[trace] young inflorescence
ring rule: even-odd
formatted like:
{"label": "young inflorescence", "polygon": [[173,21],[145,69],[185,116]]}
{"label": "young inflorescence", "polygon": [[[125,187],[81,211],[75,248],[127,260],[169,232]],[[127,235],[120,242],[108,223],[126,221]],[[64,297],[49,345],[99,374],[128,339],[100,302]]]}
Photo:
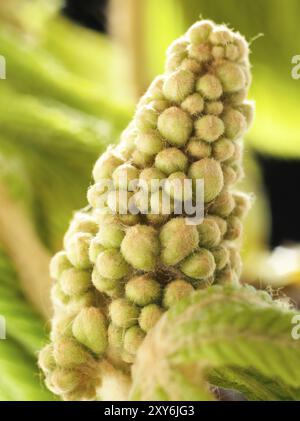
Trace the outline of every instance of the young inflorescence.
{"label": "young inflorescence", "polygon": [[[55,393],[69,400],[96,399],[102,376],[98,361],[105,359],[115,366],[128,372],[136,353],[146,334],[157,322],[165,310],[193,291],[211,284],[238,284],[241,271],[239,248],[243,225],[241,221],[250,206],[247,196],[232,189],[243,175],[242,158],[242,138],[253,119],[253,104],[246,100],[251,77],[250,72],[248,44],[243,37],[224,26],[217,26],[210,21],[201,21],[193,25],[184,36],[173,43],[168,49],[165,74],[156,78],[140,101],[133,121],[122,134],[120,144],[109,149],[97,162],[93,171],[95,183],[88,191],[89,208],[76,214],[65,237],[64,249],[54,257],[51,264],[51,275],[55,282],[52,293],[55,314],[52,322],[51,343],[41,351],[39,362],[45,374],[47,386]],[[187,224],[185,215],[175,215],[172,205],[167,213],[161,207],[161,190],[172,199],[181,200],[174,186],[186,180],[204,179],[205,220],[197,225]],[[150,184],[152,180],[166,180],[164,187],[150,193],[145,200],[151,203],[149,214],[141,212],[145,201],[143,186]],[[126,200],[120,196],[117,204],[111,191],[107,191],[102,181],[107,179],[111,180],[116,191],[127,191]],[[138,213],[126,213],[129,198],[134,197]],[[128,186],[131,180],[137,180],[134,191]]]}

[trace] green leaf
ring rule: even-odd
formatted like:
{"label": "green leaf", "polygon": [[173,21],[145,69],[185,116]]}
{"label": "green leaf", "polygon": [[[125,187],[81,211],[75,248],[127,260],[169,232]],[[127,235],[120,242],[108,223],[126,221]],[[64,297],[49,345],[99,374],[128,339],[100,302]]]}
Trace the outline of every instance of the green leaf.
{"label": "green leaf", "polygon": [[133,381],[132,398],[138,397],[142,400],[153,400],[158,387],[167,393],[170,400],[199,400],[216,399],[208,382],[224,387],[233,388],[242,392],[251,399],[281,400],[299,398],[300,380],[300,342],[293,339],[291,335],[292,326],[291,321],[296,312],[279,301],[273,301],[269,295],[249,287],[239,287],[241,288],[213,286],[205,290],[196,292],[189,298],[184,300],[165,314],[157,325],[146,338],[139,352],[133,370]]}

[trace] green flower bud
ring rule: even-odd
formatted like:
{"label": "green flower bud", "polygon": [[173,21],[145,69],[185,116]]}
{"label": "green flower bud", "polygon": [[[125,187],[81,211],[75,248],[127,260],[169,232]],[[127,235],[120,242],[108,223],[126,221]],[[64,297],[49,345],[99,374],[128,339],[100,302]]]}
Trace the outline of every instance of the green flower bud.
{"label": "green flower bud", "polygon": [[51,278],[55,280],[59,280],[63,272],[68,269],[72,267],[71,263],[67,257],[65,251],[61,251],[57,253],[56,253],[54,257],[51,259],[50,266],[50,274]]}
{"label": "green flower bud", "polygon": [[161,114],[158,119],[158,129],[162,136],[171,144],[178,146],[184,146],[192,132],[193,128],[193,123],[191,119],[187,113],[177,107],[170,107]]}
{"label": "green flower bud", "polygon": [[164,98],[163,92],[162,91],[164,80],[164,76],[159,76],[155,78],[151,84],[148,89],[148,93],[151,97],[152,99],[163,100]]}
{"label": "green flower bud", "polygon": [[95,307],[91,307],[82,309],[75,319],[73,323],[72,329],[74,337],[83,345],[85,346],[94,353],[98,355],[104,353],[106,349],[108,344],[107,337],[107,326],[105,317],[99,309]]}
{"label": "green flower bud", "polygon": [[126,226],[132,226],[140,223],[140,215],[136,215],[128,213],[128,214],[121,215],[123,214],[118,215],[118,219],[120,223]]}
{"label": "green flower bud", "polygon": [[169,308],[176,304],[182,299],[190,295],[194,290],[193,286],[189,283],[183,280],[179,279],[178,279],[171,282],[165,287],[164,291],[163,304],[165,308]]}
{"label": "green flower bud", "polygon": [[155,159],[155,167],[167,175],[180,171],[184,172],[187,168],[188,163],[188,159],[183,152],[176,148],[167,148],[158,153]]}
{"label": "green flower bud", "polygon": [[92,282],[95,287],[99,292],[108,294],[107,293],[110,291],[114,289],[120,284],[120,280],[118,279],[105,278],[99,274],[99,272],[95,266],[92,273]]}
{"label": "green flower bud", "polygon": [[219,271],[223,269],[229,262],[229,251],[227,247],[221,244],[217,247],[211,250],[212,253],[214,257],[216,265],[216,269]]}
{"label": "green flower bud", "polygon": [[196,60],[191,58],[186,58],[181,62],[180,67],[181,69],[190,71],[196,75],[199,75],[202,70],[202,63],[200,63]]}
{"label": "green flower bud", "polygon": [[135,194],[132,192],[128,192],[123,190],[117,191],[113,190],[108,193],[107,198],[107,205],[111,212],[111,213],[116,214],[116,213],[121,214],[125,214],[125,215],[129,213],[130,209],[129,207],[131,198]]}
{"label": "green flower bud", "polygon": [[204,101],[201,95],[197,93],[193,93],[195,94],[190,95],[182,102],[181,106],[183,110],[189,113],[193,116],[197,116],[197,115],[201,114],[204,108]]}
{"label": "green flower bud", "polygon": [[202,247],[201,249],[185,259],[181,265],[181,271],[187,276],[196,279],[204,279],[208,278],[213,275],[216,268],[216,265],[212,253]]}
{"label": "green flower bud", "polygon": [[254,120],[255,114],[255,107],[254,102],[250,101],[247,101],[239,106],[238,109],[244,116],[246,119],[247,123],[247,127],[250,128],[252,125]]}
{"label": "green flower bud", "polygon": [[207,20],[205,21],[197,22],[193,25],[190,28],[187,33],[187,35],[189,39],[192,44],[200,44],[206,41],[209,37],[213,29],[213,23]]}
{"label": "green flower bud", "polygon": [[105,278],[113,279],[117,280],[122,278],[128,274],[130,269],[129,266],[124,259],[122,255],[118,250],[114,249],[108,249],[98,255],[96,262],[96,267],[99,275]]}
{"label": "green flower bud", "polygon": [[179,69],[167,77],[164,82],[163,91],[165,97],[170,101],[176,103],[180,103],[189,95],[194,91],[195,80],[192,72],[185,70]]}
{"label": "green flower bud", "polygon": [[224,132],[224,124],[222,120],[216,116],[214,115],[207,115],[202,117],[200,117],[197,121],[196,119],[195,125],[196,133],[199,138],[208,142],[213,142],[222,136]]}
{"label": "green flower bud", "polygon": [[213,143],[213,155],[215,159],[221,162],[225,161],[229,159],[233,156],[235,152],[235,148],[234,144],[231,140],[224,138],[222,138]]}
{"label": "green flower bud", "polygon": [[157,233],[155,229],[149,226],[141,225],[137,225],[128,229],[124,238],[121,245],[121,250],[124,257],[127,262],[131,264],[134,268],[138,270],[149,271],[154,270],[157,262],[157,258],[159,254],[160,248],[158,237]]}
{"label": "green flower bud", "polygon": [[225,136],[229,138],[230,139],[235,140],[242,136],[245,132],[247,129],[247,123],[245,118],[243,114],[237,110],[232,109],[228,109],[225,113],[223,117],[223,121],[225,126]]}
{"label": "green flower bud", "polygon": [[210,100],[216,100],[220,98],[223,92],[223,91],[221,83],[217,77],[211,74],[207,74],[198,79],[196,86],[196,90],[206,98]]}
{"label": "green flower bud", "polygon": [[62,291],[61,286],[59,282],[58,282],[52,287],[51,292],[51,299],[55,306],[60,307],[64,305],[68,304],[69,300],[69,296]]}
{"label": "green flower bud", "polygon": [[104,179],[108,179],[111,178],[113,171],[120,165],[124,162],[122,158],[117,156],[113,154],[112,150],[109,150],[101,156],[96,163],[93,170],[93,177],[96,182],[99,182]]}
{"label": "green flower bud", "polygon": [[195,59],[203,63],[210,61],[212,59],[211,48],[212,50],[211,45],[210,43],[204,43],[200,44],[194,44],[190,45],[189,49],[189,53],[190,57]]}
{"label": "green flower bud", "polygon": [[137,306],[136,306],[128,300],[124,298],[120,298],[111,302],[109,306],[109,314],[113,324],[118,327],[123,328],[128,328],[136,324],[139,316],[139,310]]}
{"label": "green flower bud", "polygon": [[184,52],[179,52],[173,53],[167,56],[166,62],[165,69],[167,73],[175,71],[179,68],[181,64],[187,57],[187,52],[183,51]]}
{"label": "green flower bud", "polygon": [[233,41],[233,38],[231,33],[227,28],[223,27],[212,30],[209,40],[215,45],[225,45]]}
{"label": "green flower bud", "polygon": [[218,45],[214,46],[213,45],[212,51],[212,55],[215,60],[220,60],[224,58],[226,53],[225,52],[225,47]]}
{"label": "green flower bud", "polygon": [[91,263],[89,259],[89,248],[91,239],[93,238],[91,234],[85,233],[78,233],[73,235],[67,243],[66,248],[66,253],[69,260],[73,266],[79,269],[87,269],[91,267]]}
{"label": "green flower bud", "polygon": [[238,278],[239,277],[240,277],[242,273],[242,260],[240,254],[236,248],[232,247],[229,248],[230,258],[230,263],[231,267],[235,272]]}
{"label": "green flower bud", "polygon": [[200,140],[195,137],[194,137],[192,138],[191,138],[187,145],[186,149],[188,154],[193,158],[195,158],[199,160],[203,158],[206,158],[210,156],[212,151],[212,148],[210,144],[204,141]]}
{"label": "green flower bud", "polygon": [[217,223],[221,233],[222,238],[224,236],[227,230],[227,221],[222,218],[218,216],[214,215],[207,215],[206,218],[215,221]]}
{"label": "green flower bud", "polygon": [[74,370],[70,370],[62,368],[56,368],[51,374],[51,383],[53,386],[56,394],[62,394],[71,392],[77,387],[78,387],[82,379],[80,371]]}
{"label": "green flower bud", "polygon": [[73,339],[68,337],[61,337],[56,340],[53,344],[53,355],[57,365],[64,368],[72,368],[80,365],[85,364],[91,361],[91,358],[88,352],[77,342]]}
{"label": "green flower bud", "polygon": [[60,282],[61,288],[64,293],[68,295],[74,295],[81,294],[85,292],[90,288],[91,284],[91,277],[90,272],[74,268],[71,268],[64,271],[61,277]]}
{"label": "green flower bud", "polygon": [[161,288],[159,283],[154,279],[151,276],[145,275],[135,277],[128,281],[125,287],[125,293],[127,298],[131,301],[137,305],[141,306],[145,306],[149,304],[153,303],[159,300],[161,295]]}
{"label": "green flower bud", "polygon": [[160,113],[164,111],[166,109],[170,107],[170,103],[168,101],[161,99],[159,100],[154,100],[149,103],[149,106],[153,108],[155,110]]}
{"label": "green flower bud", "polygon": [[217,273],[216,278],[216,282],[217,284],[226,285],[233,285],[238,286],[239,284],[239,280],[237,276],[234,271],[234,270],[231,269],[229,265],[226,265],[224,269]]}
{"label": "green flower bud", "polygon": [[164,187],[165,192],[173,199],[177,201],[184,201],[191,200],[192,198],[193,192],[191,187],[189,183],[187,183],[188,178],[187,177],[183,172],[177,172],[172,174],[171,174],[166,181]]}
{"label": "green flower bud", "polygon": [[139,175],[139,170],[131,164],[125,163],[115,169],[112,176],[114,184],[114,185],[117,189],[126,190],[129,188],[129,184],[134,180],[138,179]]}
{"label": "green flower bud", "polygon": [[205,105],[205,112],[206,114],[218,116],[222,114],[224,109],[224,106],[222,102],[220,101],[212,101],[210,102],[206,102]]}
{"label": "green flower bud", "polygon": [[136,143],[137,148],[143,153],[147,155],[154,155],[161,151],[163,148],[163,144],[162,140],[157,132],[153,131],[149,131],[151,132],[140,133],[137,138]]}
{"label": "green flower bud", "polygon": [[143,307],[140,314],[139,319],[139,324],[141,328],[144,332],[149,332],[156,324],[160,318],[162,316],[163,312],[162,308],[155,304],[150,304],[150,305]]}
{"label": "green flower bud", "polygon": [[227,221],[228,225],[227,231],[225,237],[225,239],[232,241],[240,238],[242,234],[243,228],[242,221],[241,223],[240,219],[235,216],[231,215],[228,219]]}
{"label": "green flower bud", "polygon": [[66,308],[67,312],[69,312],[70,315],[74,315],[78,313],[82,308],[89,307],[95,305],[96,299],[96,297],[94,291],[88,291],[81,295],[73,296],[72,296],[68,303]]}
{"label": "green flower bud", "polygon": [[110,323],[108,327],[108,341],[110,345],[111,346],[116,349],[120,349],[123,347],[124,333],[125,333],[123,328],[113,325],[115,324]]}
{"label": "green flower bud", "polygon": [[137,352],[145,337],[145,333],[142,331],[140,327],[136,326],[133,326],[126,330],[126,332],[124,338],[124,349],[131,354],[135,355]]}
{"label": "green flower bud", "polygon": [[132,155],[132,161],[134,165],[141,169],[152,165],[153,161],[153,155],[146,154],[137,149],[137,150],[134,151]]}
{"label": "green flower bud", "polygon": [[136,114],[135,116],[135,120],[137,128],[142,131],[146,131],[157,128],[158,116],[159,115],[157,111],[152,108],[148,106],[145,106],[140,109],[138,109]]}
{"label": "green flower bud", "polygon": [[239,49],[236,45],[232,44],[227,44],[225,48],[225,55],[228,60],[234,61],[238,60],[240,53]]}
{"label": "green flower bud", "polygon": [[221,191],[223,187],[223,174],[221,166],[218,161],[209,158],[205,158],[195,162],[190,166],[188,173],[189,177],[193,179],[193,180],[202,179],[204,180],[204,197],[205,203],[212,201]]}
{"label": "green flower bud", "polygon": [[199,244],[204,247],[211,248],[216,246],[220,243],[221,239],[221,233],[218,225],[216,221],[212,219],[208,218],[205,218],[202,223],[197,226],[198,233],[199,237]]}
{"label": "green flower bud", "polygon": [[87,194],[87,199],[89,204],[95,209],[101,209],[106,201],[108,188],[107,187],[103,182],[99,182],[89,187]]}
{"label": "green flower bud", "polygon": [[99,232],[97,236],[97,238],[100,242],[105,248],[119,248],[123,239],[125,235],[124,231],[120,225],[121,224],[115,223],[109,223],[101,226]]}
{"label": "green flower bud", "polygon": [[177,53],[186,52],[187,48],[189,44],[187,40],[183,37],[180,37],[171,43],[167,50],[167,55],[174,54],[172,53]]}
{"label": "green flower bud", "polygon": [[98,238],[99,237],[95,237],[91,240],[89,250],[89,259],[94,265],[95,263],[97,258],[100,253],[105,250],[105,248],[100,242]]}
{"label": "green flower bud", "polygon": [[161,229],[159,236],[162,248],[161,255],[161,260],[163,264],[168,265],[175,265],[181,261],[196,249],[199,241],[199,237],[197,229],[195,225],[187,225],[185,218],[179,218],[172,219],[164,225]]}
{"label": "green flower bud", "polygon": [[215,200],[212,204],[209,209],[210,213],[214,214],[223,218],[225,218],[230,215],[234,208],[235,204],[233,196],[230,192],[226,191],[223,191]]}
{"label": "green flower bud", "polygon": [[234,196],[235,206],[232,215],[233,215],[241,219],[243,219],[247,214],[250,208],[251,202],[248,195],[241,193],[234,193],[233,198]]}
{"label": "green flower bud", "polygon": [[147,190],[152,192],[156,191],[159,187],[159,181],[165,179],[165,174],[157,168],[153,167],[149,168],[147,168],[143,170],[140,174],[139,180],[140,180],[139,186],[143,189],[144,188],[149,189]]}
{"label": "green flower bud", "polygon": [[54,370],[56,366],[56,364],[53,353],[53,345],[51,344],[47,344],[39,353],[38,360],[38,364],[41,369],[46,373],[48,373]]}
{"label": "green flower bud", "polygon": [[216,73],[222,84],[225,93],[234,93],[239,91],[246,87],[246,80],[245,75],[243,71],[239,65],[231,62],[223,62],[222,64],[218,65],[216,69]]}
{"label": "green flower bud", "polygon": [[223,169],[224,185],[226,187],[228,187],[236,183],[237,181],[237,175],[235,171],[232,167],[228,165],[225,165],[221,168]]}
{"label": "green flower bud", "polygon": [[249,55],[249,47],[247,42],[244,37],[241,37],[241,36],[235,40],[235,43],[238,48],[240,57],[240,60],[242,60],[247,56]]}
{"label": "green flower bud", "polygon": [[96,234],[98,230],[98,225],[95,219],[92,215],[83,213],[78,211],[75,215],[75,216],[70,225],[66,235],[70,238],[74,233],[80,232],[85,233]]}
{"label": "green flower bud", "polygon": [[73,315],[66,314],[68,315],[57,313],[54,317],[51,322],[51,339],[53,342],[55,341],[59,338],[63,336],[66,337],[72,337],[72,324],[74,319]]}

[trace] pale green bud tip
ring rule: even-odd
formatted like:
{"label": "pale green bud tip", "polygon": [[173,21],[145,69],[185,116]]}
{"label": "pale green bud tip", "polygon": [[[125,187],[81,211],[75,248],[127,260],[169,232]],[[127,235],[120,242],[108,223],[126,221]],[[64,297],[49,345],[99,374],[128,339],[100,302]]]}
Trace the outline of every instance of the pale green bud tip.
{"label": "pale green bud tip", "polygon": [[124,231],[120,224],[116,223],[112,223],[108,222],[107,224],[103,224],[100,228],[97,238],[102,245],[106,248],[119,248],[122,241],[125,235]]}
{"label": "pale green bud tip", "polygon": [[161,294],[161,288],[159,283],[154,279],[150,276],[145,275],[141,276],[135,277],[128,281],[125,287],[125,293],[127,298],[134,303],[140,306],[145,306],[151,303],[155,303],[155,302],[159,301]]}
{"label": "pale green bud tip", "polygon": [[58,366],[66,368],[70,368],[78,366],[82,364],[85,364],[91,361],[90,354],[77,342],[73,339],[68,337],[61,337],[56,340],[53,345],[53,353],[55,361]]}
{"label": "pale green bud tip", "polygon": [[223,187],[223,174],[221,166],[219,162],[209,158],[205,158],[195,162],[190,166],[188,174],[193,180],[203,179],[204,183],[204,198],[206,204],[216,198],[221,191]]}
{"label": "pale green bud tip", "polygon": [[86,308],[81,310],[74,320],[72,329],[74,337],[82,344],[94,353],[98,355],[104,353],[107,347],[107,325],[105,317],[99,309],[94,307]]}
{"label": "pale green bud tip", "polygon": [[219,45],[226,45],[234,40],[231,32],[224,26],[221,27],[216,28],[211,32],[210,36],[210,40],[212,44]]}
{"label": "pale green bud tip", "polygon": [[185,275],[195,279],[204,279],[208,278],[213,275],[214,271],[215,271],[216,267],[215,261],[212,253],[205,249],[201,249],[190,256],[181,264],[181,270]]}
{"label": "pale green bud tip", "polygon": [[201,95],[197,93],[193,93],[195,94],[190,95],[182,102],[181,106],[183,110],[187,112],[193,116],[195,116],[200,115],[204,108],[204,101]]}
{"label": "pale green bud tip", "polygon": [[109,295],[115,288],[119,286],[120,282],[120,279],[116,279],[106,278],[100,275],[98,270],[96,266],[95,266],[92,273],[92,282],[95,288],[100,292],[105,293]]}
{"label": "pale green bud tip", "polygon": [[243,230],[243,225],[239,218],[235,216],[231,215],[228,219],[227,222],[228,226],[225,238],[228,240],[233,241],[238,239],[241,237]]}
{"label": "pale green bud tip", "polygon": [[94,265],[99,254],[105,250],[105,247],[102,245],[97,237],[95,237],[91,240],[89,250],[89,259]]}
{"label": "pale green bud tip", "polygon": [[[161,151],[163,148],[163,142],[161,138],[157,132],[155,131],[150,131],[148,132],[140,133],[137,137],[136,141],[136,145],[140,152],[141,152],[147,155],[154,155]],[[137,178],[139,177],[134,177]]]}
{"label": "pale green bud tip", "polygon": [[242,219],[246,216],[249,210],[251,205],[251,201],[248,195],[241,193],[236,193],[232,196],[234,197],[235,205],[233,212],[233,215],[238,217]]}
{"label": "pale green bud tip", "polygon": [[221,270],[228,264],[229,260],[229,252],[228,247],[221,245],[211,251],[214,257],[216,265],[217,270]]}
{"label": "pale green bud tip", "polygon": [[198,233],[199,237],[199,244],[204,247],[211,248],[216,246],[220,243],[221,239],[221,233],[218,225],[217,222],[211,219],[207,218],[205,218],[201,224],[197,226]]}
{"label": "pale green bud tip", "polygon": [[141,328],[144,332],[149,332],[156,324],[161,317],[163,313],[163,311],[161,307],[156,304],[151,304],[147,306],[142,308],[139,318],[139,324]]}
{"label": "pale green bud tip", "polygon": [[213,23],[209,21],[200,21],[191,26],[187,33],[189,39],[192,44],[200,44],[206,41],[209,37],[209,36],[213,29]]}
{"label": "pale green bud tip", "polygon": [[114,249],[109,249],[100,253],[97,258],[96,263],[96,267],[99,274],[105,278],[114,279],[120,279],[127,275],[130,269],[129,266],[124,259],[122,255],[118,250]]}
{"label": "pale green bud tip", "polygon": [[205,115],[207,116],[200,117],[195,123],[195,127],[197,136],[201,139],[208,142],[213,142],[222,136],[224,132],[224,124],[222,120],[218,117],[214,115]]}
{"label": "pale green bud tip", "polygon": [[212,148],[210,144],[204,141],[200,140],[196,138],[191,138],[187,145],[187,149],[186,147],[187,152],[191,157],[199,160],[205,158],[210,157],[212,150]]}
{"label": "pale green bud tip", "polygon": [[222,138],[217,141],[213,143],[213,155],[215,159],[221,162],[223,162],[233,157],[233,156],[235,152],[235,148],[234,144],[231,140],[224,138]]}
{"label": "pale green bud tip", "polygon": [[43,373],[47,373],[53,370],[56,366],[56,364],[53,353],[53,345],[51,344],[47,344],[39,353],[38,361],[39,367],[45,372]]}
{"label": "pale green bud tip", "polygon": [[145,334],[141,328],[137,326],[133,326],[128,329],[127,330],[124,337],[124,349],[129,353],[135,355],[143,341],[145,336]]}
{"label": "pale green bud tip", "polygon": [[229,216],[233,210],[235,206],[235,202],[232,194],[231,193],[227,191],[223,191],[215,200],[212,204],[209,210],[210,212],[211,213],[221,217],[225,218]]}
{"label": "pale green bud tip", "polygon": [[156,265],[158,256],[159,255],[160,247],[157,233],[155,229],[149,226],[143,225],[136,225],[136,226],[128,228],[124,240],[122,241],[121,248],[122,253],[126,261],[132,265],[136,269],[146,271],[150,271],[154,269]]}
{"label": "pale green bud tip", "polygon": [[211,60],[212,58],[212,48],[210,43],[206,42],[207,43],[198,44],[194,44],[190,45],[189,49],[189,53],[190,57],[195,59],[199,61],[201,63],[205,63]]}
{"label": "pale green bud tip", "polygon": [[159,117],[158,122],[158,128],[162,136],[171,144],[178,146],[183,146],[188,140],[192,132],[193,128],[193,123],[191,119],[188,114],[179,108],[175,107],[167,108]]}
{"label": "pale green bud tip", "polygon": [[112,176],[114,184],[115,187],[120,189],[127,190],[127,189],[129,185],[132,181],[137,179],[139,175],[139,170],[131,164],[125,163],[116,168],[113,173]]}
{"label": "pale green bud tip", "polygon": [[246,131],[247,129],[247,124],[246,119],[243,114],[239,111],[234,109],[230,109],[228,110],[227,110],[223,117],[223,121],[225,126],[225,136],[229,138],[230,139],[235,140],[242,136]]}
{"label": "pale green bud tip", "polygon": [[120,298],[111,302],[109,309],[109,314],[113,324],[121,328],[128,328],[136,324],[139,314],[139,310],[137,306],[128,300],[124,298]]}
{"label": "pale green bud tip", "polygon": [[124,334],[125,332],[124,328],[119,327],[114,325],[115,324],[110,323],[108,329],[108,341],[110,345],[111,346],[116,349],[121,349],[123,345]]}
{"label": "pale green bud tip", "polygon": [[72,236],[66,245],[66,250],[67,256],[70,261],[76,268],[81,269],[87,269],[91,267],[91,263],[89,259],[89,247],[91,239],[93,238],[91,234],[85,233],[77,233]]}
{"label": "pale green bud tip", "polygon": [[152,129],[156,129],[157,125],[158,117],[158,112],[150,106],[146,106],[139,109],[138,110],[135,117],[135,120],[137,128],[142,131],[147,131]]}
{"label": "pale green bud tip", "polygon": [[171,282],[165,287],[164,292],[163,303],[164,307],[169,308],[174,305],[176,304],[182,299],[186,297],[191,294],[194,290],[193,286],[189,283],[183,280],[178,279]]}
{"label": "pale green bud tip", "polygon": [[60,282],[61,288],[64,293],[68,295],[74,295],[81,294],[85,292],[90,288],[91,284],[91,277],[90,272],[74,268],[66,269],[61,276]]}
{"label": "pale green bud tip", "polygon": [[95,181],[97,182],[102,180],[103,179],[107,179],[111,178],[112,174],[115,169],[116,168],[124,162],[122,158],[113,154],[114,153],[110,150],[109,150],[101,156],[96,163],[94,168],[93,171],[93,176]]}
{"label": "pale green bud tip", "polygon": [[216,73],[222,84],[225,93],[232,93],[237,92],[245,88],[246,84],[246,78],[244,73],[241,67],[237,64],[229,62],[225,62],[219,65],[218,65],[216,69]]}
{"label": "pale green bud tip", "polygon": [[176,148],[167,148],[157,154],[155,161],[155,166],[160,170],[167,175],[171,174],[178,171],[183,171],[184,173],[187,168],[188,164],[188,158],[183,152]]}
{"label": "pale green bud tip", "polygon": [[176,103],[181,103],[187,96],[191,94],[194,90],[195,81],[193,73],[187,70],[179,69],[166,78],[163,87],[163,92],[166,98],[170,101]]}
{"label": "pale green bud tip", "polygon": [[195,250],[198,245],[199,239],[198,232],[196,226],[192,225],[187,225],[185,218],[175,218],[166,223],[162,228],[160,232],[160,240],[162,248],[161,255],[161,260],[163,264],[168,265],[175,265],[186,257]]}
{"label": "pale green bud tip", "polygon": [[140,174],[139,181],[140,179],[139,186],[142,188],[146,188],[149,190],[151,189],[152,192],[159,188],[159,180],[163,180],[166,177],[164,173],[157,168],[153,167],[149,168],[147,168],[143,170]]}
{"label": "pale green bud tip", "polygon": [[59,280],[63,272],[68,269],[72,267],[72,265],[67,256],[65,252],[66,251],[60,251],[51,259],[50,266],[50,274],[51,278],[55,280]]}
{"label": "pale green bud tip", "polygon": [[215,76],[211,74],[207,74],[203,76],[197,81],[196,87],[197,91],[203,95],[206,98],[210,100],[216,100],[220,98],[223,92],[222,85],[218,78]]}

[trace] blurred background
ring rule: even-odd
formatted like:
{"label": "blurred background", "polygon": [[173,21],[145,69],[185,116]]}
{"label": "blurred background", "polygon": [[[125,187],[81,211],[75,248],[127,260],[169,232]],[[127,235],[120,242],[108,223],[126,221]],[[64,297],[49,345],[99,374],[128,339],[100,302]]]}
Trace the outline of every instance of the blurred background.
{"label": "blurred background", "polygon": [[2,66],[0,84],[0,314],[6,318],[6,340],[0,340],[0,400],[50,400],[55,399],[43,386],[36,364],[37,351],[46,340],[51,307],[49,300],[50,281],[48,271],[49,257],[61,247],[63,234],[74,210],[84,206],[93,163],[108,144],[117,141],[120,133],[130,120],[137,100],[154,77],[163,71],[166,48],[171,41],[186,31],[189,25],[201,17],[228,24],[245,35],[251,43],[254,81],[250,95],[257,102],[257,116],[253,127],[246,140],[245,155],[246,177],[241,187],[255,196],[254,206],[247,220],[243,250],[244,262],[243,280],[259,287],[283,292],[300,305],[300,202],[298,198],[300,175],[300,80],[292,79],[292,57],[300,54],[300,2],[296,0],[209,0],[67,0],[0,0],[0,62]]}

